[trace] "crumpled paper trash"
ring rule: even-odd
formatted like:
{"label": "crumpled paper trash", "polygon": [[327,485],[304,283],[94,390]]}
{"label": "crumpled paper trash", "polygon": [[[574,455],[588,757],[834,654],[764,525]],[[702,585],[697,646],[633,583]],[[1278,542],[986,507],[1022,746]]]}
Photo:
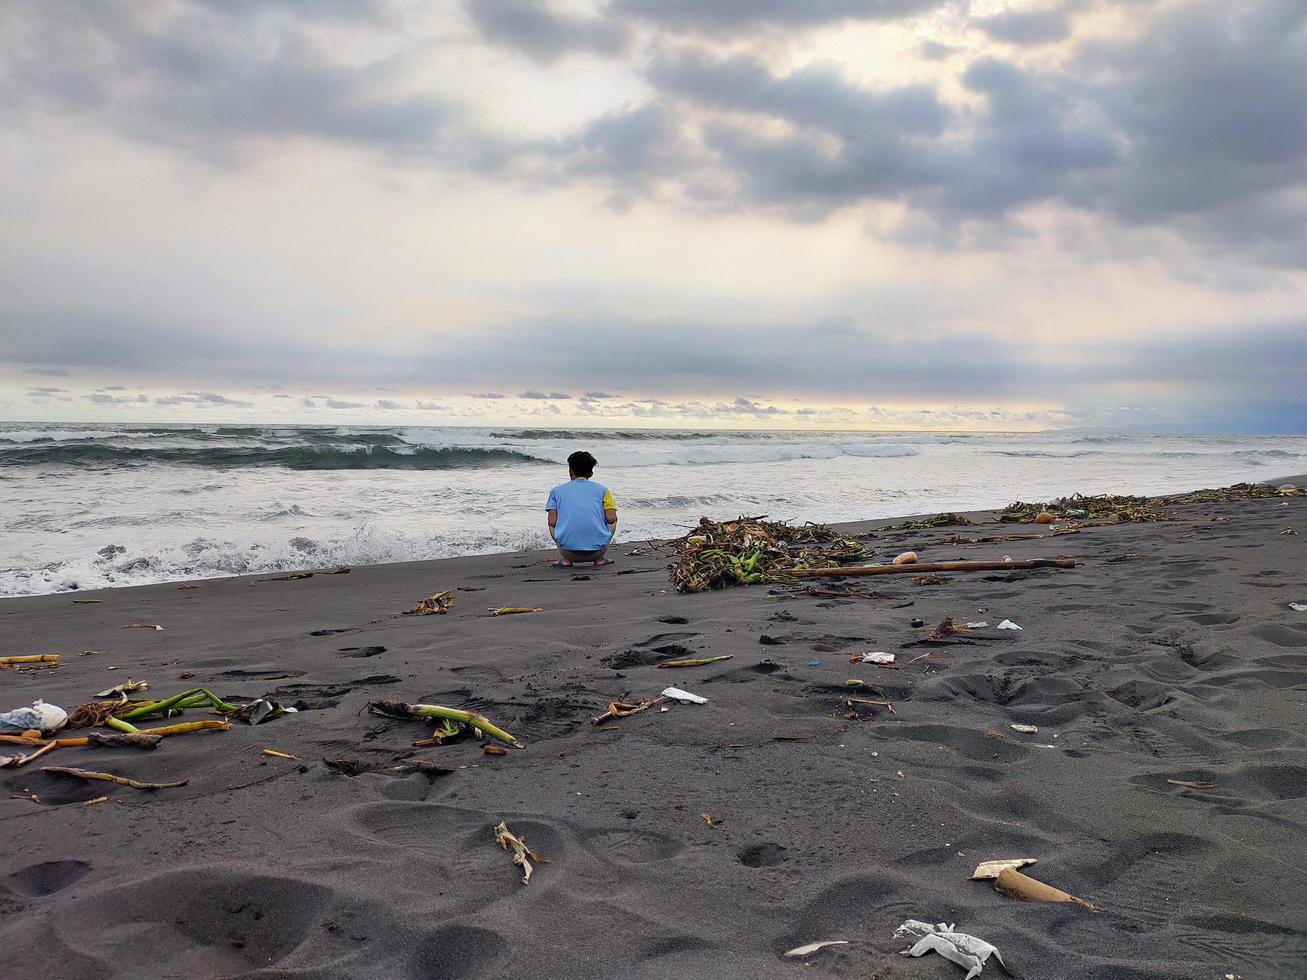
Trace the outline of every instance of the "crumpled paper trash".
{"label": "crumpled paper trash", "polygon": [[971,935],[954,932],[954,924],[932,924],[908,918],[894,933],[894,938],[912,940],[915,944],[908,949],[901,951],[901,955],[915,957],[933,951],[968,971],[964,980],[972,980],[981,973],[988,958],[993,955],[1005,972],[1009,972],[997,948],[991,944]]}
{"label": "crumpled paper trash", "polygon": [[0,731],[19,731],[36,730],[42,732],[56,731],[66,723],[68,716],[66,710],[38,699],[31,706],[18,708],[7,712],[0,712]]}

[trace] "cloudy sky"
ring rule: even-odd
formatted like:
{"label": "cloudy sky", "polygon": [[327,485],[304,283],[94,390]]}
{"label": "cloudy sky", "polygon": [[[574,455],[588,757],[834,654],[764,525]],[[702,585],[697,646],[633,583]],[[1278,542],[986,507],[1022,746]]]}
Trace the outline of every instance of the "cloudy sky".
{"label": "cloudy sky", "polygon": [[1297,0],[724,0],[6,0],[0,21],[0,417],[16,420],[263,420],[437,424],[509,421],[597,425],[1041,428],[1084,425],[1259,432],[1307,431],[1307,4]]}

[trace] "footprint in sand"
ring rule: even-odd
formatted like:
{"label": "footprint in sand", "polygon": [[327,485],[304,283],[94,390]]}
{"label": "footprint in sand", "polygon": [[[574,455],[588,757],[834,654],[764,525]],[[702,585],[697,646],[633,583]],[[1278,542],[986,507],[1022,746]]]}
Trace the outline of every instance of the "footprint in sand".
{"label": "footprint in sand", "polygon": [[339,652],[347,657],[356,658],[367,658],[377,656],[386,652],[387,648],[384,646],[368,646],[366,647],[354,647],[340,648]]}
{"label": "footprint in sand", "polygon": [[93,869],[90,863],[78,860],[64,860],[37,863],[21,869],[8,876],[8,882],[11,888],[20,894],[31,897],[40,897],[52,894],[69,886],[87,875]]}

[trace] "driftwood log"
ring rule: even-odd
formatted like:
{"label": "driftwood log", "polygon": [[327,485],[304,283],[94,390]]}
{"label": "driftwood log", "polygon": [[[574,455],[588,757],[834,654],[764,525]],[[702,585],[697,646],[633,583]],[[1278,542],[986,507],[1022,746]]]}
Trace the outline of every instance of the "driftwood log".
{"label": "driftwood log", "polygon": [[1043,568],[1072,568],[1077,565],[1073,558],[1055,558],[1049,559],[1009,560],[1001,561],[969,561],[965,560],[895,565],[865,566],[833,566],[791,569],[786,571],[787,575],[799,578],[810,578],[830,576],[841,576],[854,577],[893,574],[918,574],[932,572],[996,571]]}

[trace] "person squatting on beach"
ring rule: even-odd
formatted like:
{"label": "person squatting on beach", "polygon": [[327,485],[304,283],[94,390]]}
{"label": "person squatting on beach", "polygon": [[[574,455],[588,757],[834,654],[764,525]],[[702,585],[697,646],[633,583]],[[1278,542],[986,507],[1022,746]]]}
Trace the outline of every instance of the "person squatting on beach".
{"label": "person squatting on beach", "polygon": [[558,546],[562,558],[554,562],[555,567],[566,568],[578,561],[592,561],[596,567],[614,563],[603,556],[616,531],[617,514],[611,493],[606,487],[590,480],[597,461],[589,452],[579,451],[568,456],[569,482],[553,487],[548,496],[546,507],[550,535]]}

